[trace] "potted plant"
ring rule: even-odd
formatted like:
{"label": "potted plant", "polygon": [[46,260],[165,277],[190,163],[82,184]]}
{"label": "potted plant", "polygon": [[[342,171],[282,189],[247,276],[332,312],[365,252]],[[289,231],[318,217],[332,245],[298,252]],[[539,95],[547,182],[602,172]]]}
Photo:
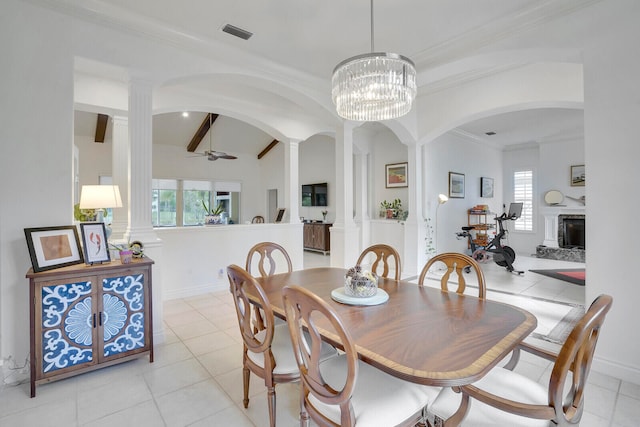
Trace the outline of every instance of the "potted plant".
{"label": "potted plant", "polygon": [[129,243],[125,244],[115,244],[109,243],[109,246],[118,251],[120,260],[122,264],[126,264],[130,263],[133,257],[133,251],[131,248]]}
{"label": "potted plant", "polygon": [[381,209],[380,216],[384,218],[391,219],[395,219],[402,218],[403,216],[402,202],[398,197],[391,202],[387,202],[385,199],[381,204]]}
{"label": "potted plant", "polygon": [[202,200],[202,205],[205,211],[205,224],[221,224],[221,216],[224,211],[224,207],[221,201],[215,208],[210,210],[208,206],[204,200]]}

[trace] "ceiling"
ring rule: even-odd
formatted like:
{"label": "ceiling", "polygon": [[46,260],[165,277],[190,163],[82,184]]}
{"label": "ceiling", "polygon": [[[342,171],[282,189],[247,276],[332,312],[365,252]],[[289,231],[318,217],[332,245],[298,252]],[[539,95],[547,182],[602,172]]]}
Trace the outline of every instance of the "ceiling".
{"label": "ceiling", "polygon": [[[94,0],[88,4],[80,0],[66,0],[66,8],[75,8],[75,15],[139,29],[143,32],[191,42],[214,49],[228,49],[259,61],[274,63],[318,79],[329,81],[334,66],[345,58],[370,51],[370,2],[366,0],[326,0],[319,2],[304,0],[234,0],[194,1],[188,9],[183,3],[170,0]],[[409,57],[417,64],[420,91],[429,90],[430,86],[456,75],[487,72],[496,64],[469,64],[469,58],[486,50],[533,49],[545,45],[563,52],[564,59],[570,60],[568,52],[582,44],[589,33],[583,19],[579,19],[583,9],[601,0],[376,0],[374,4],[374,32],[375,50],[399,53]],[[479,141],[501,147],[508,145],[550,141],[583,134],[582,111],[567,109],[533,109],[491,116],[462,126],[456,130],[460,134]],[[184,120],[175,113],[154,119],[154,143],[187,145],[199,125],[197,115],[191,120]],[[220,31],[227,23],[254,33],[250,40],[243,40]],[[91,126],[91,115],[76,115],[76,127]],[[155,132],[155,126],[162,126],[166,132]],[[271,141],[259,141],[260,150]],[[167,124],[157,124],[157,120],[167,120]],[[488,131],[497,132],[492,136],[485,135]],[[605,24],[607,17],[599,17]]]}

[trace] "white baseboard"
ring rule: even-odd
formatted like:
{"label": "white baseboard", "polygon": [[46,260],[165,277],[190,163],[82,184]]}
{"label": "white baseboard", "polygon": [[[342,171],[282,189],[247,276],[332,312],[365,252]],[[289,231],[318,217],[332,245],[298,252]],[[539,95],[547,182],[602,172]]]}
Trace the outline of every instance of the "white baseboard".
{"label": "white baseboard", "polygon": [[594,371],[628,382],[640,385],[640,368],[637,366],[623,365],[618,362],[600,357],[594,357],[591,369]]}
{"label": "white baseboard", "polygon": [[195,296],[202,295],[208,293],[218,292],[228,290],[228,283],[223,283],[219,284],[209,284],[177,290],[173,290],[168,292],[163,292],[162,299],[163,297],[163,301],[167,301],[176,299],[187,298]]}

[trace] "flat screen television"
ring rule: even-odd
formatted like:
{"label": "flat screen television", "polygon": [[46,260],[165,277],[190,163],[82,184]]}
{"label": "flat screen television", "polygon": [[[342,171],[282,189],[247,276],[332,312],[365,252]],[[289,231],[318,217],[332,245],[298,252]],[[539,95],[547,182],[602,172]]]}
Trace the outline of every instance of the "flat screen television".
{"label": "flat screen television", "polygon": [[302,189],[301,196],[302,206],[328,206],[328,187],[327,183],[319,183],[317,184],[312,184],[302,185]]}

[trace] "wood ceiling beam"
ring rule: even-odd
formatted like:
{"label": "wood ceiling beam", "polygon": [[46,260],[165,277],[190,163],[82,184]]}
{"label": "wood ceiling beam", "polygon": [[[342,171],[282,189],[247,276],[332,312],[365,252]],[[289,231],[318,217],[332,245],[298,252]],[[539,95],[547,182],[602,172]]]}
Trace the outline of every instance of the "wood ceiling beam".
{"label": "wood ceiling beam", "polygon": [[279,141],[275,139],[269,144],[269,145],[258,154],[257,158],[260,159],[266,155]]}
{"label": "wood ceiling beam", "polygon": [[201,142],[209,130],[218,117],[218,114],[208,113],[200,126],[194,135],[187,147],[187,152],[195,152]]}
{"label": "wood ceiling beam", "polygon": [[96,143],[104,143],[107,125],[109,116],[102,114],[97,114],[97,120],[95,133],[95,137],[94,139]]}

